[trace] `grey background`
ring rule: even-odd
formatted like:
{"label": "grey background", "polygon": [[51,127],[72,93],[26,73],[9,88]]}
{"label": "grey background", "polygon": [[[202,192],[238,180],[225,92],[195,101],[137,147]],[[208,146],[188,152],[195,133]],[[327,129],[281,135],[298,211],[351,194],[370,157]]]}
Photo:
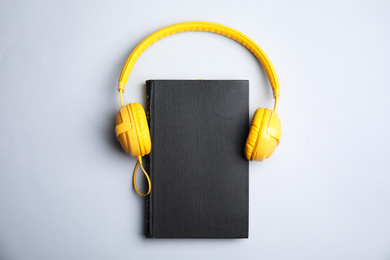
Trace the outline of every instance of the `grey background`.
{"label": "grey background", "polygon": [[[170,0],[160,1],[4,1],[0,3],[0,217],[0,259],[275,259],[390,259],[390,206],[389,113],[390,109],[389,44],[390,5],[388,1],[203,1]],[[117,81],[124,62],[131,51],[144,37],[163,26],[190,20],[203,20],[221,23],[239,30],[248,35],[262,47],[271,59],[279,76],[281,91],[279,112],[282,122],[283,138],[274,155],[263,163],[250,162],[250,238],[246,240],[148,240],[143,238],[143,201],[134,191],[131,184],[131,173],[136,160],[122,151],[114,136],[114,117],[119,108]],[[135,67],[126,88],[125,101],[145,103],[144,81],[155,78],[178,79],[250,79],[250,113],[260,106],[271,107],[273,103],[271,91],[263,70],[251,53],[237,43],[218,35],[194,32],[171,36],[155,44],[142,55]]]}

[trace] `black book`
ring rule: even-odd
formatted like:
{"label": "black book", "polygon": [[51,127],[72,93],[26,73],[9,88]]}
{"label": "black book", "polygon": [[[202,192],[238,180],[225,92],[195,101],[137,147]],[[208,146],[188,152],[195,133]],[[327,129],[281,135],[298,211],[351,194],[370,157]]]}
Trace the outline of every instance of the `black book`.
{"label": "black book", "polygon": [[145,167],[150,176],[152,186],[151,193],[146,199],[146,237],[151,238],[248,238],[248,217],[249,187],[248,162],[244,156],[244,148],[249,129],[249,83],[245,80],[150,80],[146,82],[147,92],[147,115],[149,122],[152,146],[150,155],[145,157]]}

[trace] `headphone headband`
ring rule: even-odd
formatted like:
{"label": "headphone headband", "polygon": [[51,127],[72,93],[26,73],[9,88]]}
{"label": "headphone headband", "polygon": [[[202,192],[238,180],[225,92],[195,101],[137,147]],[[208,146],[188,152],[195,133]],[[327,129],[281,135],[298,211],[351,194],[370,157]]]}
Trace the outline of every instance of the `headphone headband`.
{"label": "headphone headband", "polygon": [[118,86],[118,90],[122,96],[128,79],[132,69],[139,56],[150,46],[157,41],[167,36],[183,32],[194,31],[200,31],[216,33],[230,38],[241,44],[253,53],[260,62],[264,68],[271,85],[273,91],[273,95],[275,99],[275,106],[274,110],[276,110],[278,99],[280,95],[280,88],[276,73],[270,61],[262,49],[252,40],[241,32],[223,25],[209,22],[200,22],[197,21],[193,22],[184,22],[165,27],[153,33],[144,39],[132,52],[128,58],[121,73]]}
{"label": "headphone headband", "polygon": [[[140,43],[136,47],[129,56],[120,75],[118,89],[122,106],[116,118],[116,133],[117,139],[121,144],[125,151],[138,159],[133,175],[133,181],[136,192],[140,195],[145,196],[149,194],[151,190],[151,182],[149,177],[142,165],[142,157],[150,153],[151,149],[151,140],[148,126],[147,117],[143,108],[139,103],[134,103],[124,106],[123,99],[123,93],[131,71],[140,55],[151,45],[157,41],[163,38],[173,34],[190,31],[202,31],[216,33],[230,38],[241,44],[254,54],[264,68],[272,88],[275,101],[273,111],[262,108],[257,109],[253,117],[244,152],[247,159],[262,161],[272,155],[275,149],[279,144],[281,133],[281,127],[280,120],[276,112],[280,93],[279,83],[274,69],[270,61],[264,52],[255,42],[245,35],[238,31],[223,25],[209,22],[200,22],[196,21],[175,24],[161,29],[153,33],[147,37]],[[149,188],[147,193],[143,194],[138,190],[136,182],[136,173],[139,163],[148,181]]]}

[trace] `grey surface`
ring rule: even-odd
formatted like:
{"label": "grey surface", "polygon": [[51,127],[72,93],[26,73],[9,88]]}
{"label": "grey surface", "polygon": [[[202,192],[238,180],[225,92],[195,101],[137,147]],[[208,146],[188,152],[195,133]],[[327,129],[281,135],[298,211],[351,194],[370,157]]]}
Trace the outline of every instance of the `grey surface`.
{"label": "grey surface", "polygon": [[[389,3],[385,1],[180,1],[0,1],[0,145],[0,259],[287,259],[390,259],[390,167],[389,152],[390,70]],[[283,129],[282,141],[274,155],[264,163],[250,163],[250,240],[147,240],[143,238],[142,199],[136,195],[131,185],[131,174],[135,161],[122,151],[114,136],[114,117],[120,105],[116,85],[122,66],[133,48],[148,34],[166,25],[188,20],[203,20],[221,23],[242,31],[258,43],[266,52],[275,66],[281,85],[280,115]],[[138,61],[126,89],[125,102],[145,102],[144,80],[158,78],[189,79],[250,79],[250,113],[260,106],[272,106],[272,95],[264,73],[254,57],[242,46],[221,36],[204,33],[187,33],[168,37],[150,48]]]}

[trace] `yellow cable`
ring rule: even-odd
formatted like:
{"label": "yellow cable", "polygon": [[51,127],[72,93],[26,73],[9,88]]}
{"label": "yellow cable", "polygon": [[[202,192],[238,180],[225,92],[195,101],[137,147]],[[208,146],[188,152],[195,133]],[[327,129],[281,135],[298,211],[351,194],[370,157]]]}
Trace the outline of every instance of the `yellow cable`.
{"label": "yellow cable", "polygon": [[274,107],[273,111],[276,112],[278,107],[279,96],[276,96],[275,99]]}
{"label": "yellow cable", "polygon": [[[137,193],[142,196],[148,196],[151,190],[151,183],[150,179],[148,175],[144,169],[142,163],[142,158],[143,157],[139,156],[133,174],[133,181],[134,187]],[[147,193],[145,194],[142,193],[138,190],[136,182],[136,174],[138,167],[138,165],[141,165],[141,167],[147,180],[149,188],[148,189]]]}
{"label": "yellow cable", "polygon": [[121,106],[124,106],[123,97],[123,92],[121,89],[120,94],[120,98]]}

